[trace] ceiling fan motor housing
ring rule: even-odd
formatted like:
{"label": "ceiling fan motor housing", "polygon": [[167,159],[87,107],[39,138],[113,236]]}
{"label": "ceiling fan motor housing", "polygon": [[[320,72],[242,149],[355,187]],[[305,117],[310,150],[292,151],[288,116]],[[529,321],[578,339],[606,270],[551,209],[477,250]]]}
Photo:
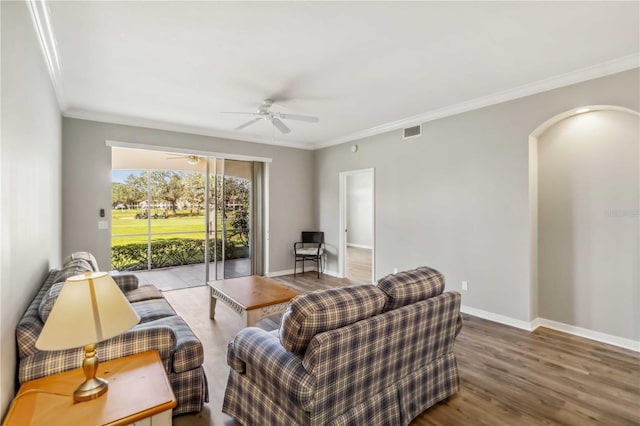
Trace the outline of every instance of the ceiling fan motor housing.
{"label": "ceiling fan motor housing", "polygon": [[270,99],[265,99],[263,102],[263,104],[259,106],[258,113],[262,114],[264,113],[268,113],[268,111],[273,104],[274,101]]}
{"label": "ceiling fan motor housing", "polygon": [[233,112],[228,113],[247,114],[255,116],[253,119],[236,127],[236,130],[241,130],[261,120],[269,121],[282,133],[286,134],[292,131],[283,123],[281,119],[289,119],[310,122],[318,122],[318,117],[307,116],[296,114],[287,114],[279,112],[273,112],[269,110],[274,103],[274,100],[268,98],[263,100],[263,103],[260,105],[255,113]]}

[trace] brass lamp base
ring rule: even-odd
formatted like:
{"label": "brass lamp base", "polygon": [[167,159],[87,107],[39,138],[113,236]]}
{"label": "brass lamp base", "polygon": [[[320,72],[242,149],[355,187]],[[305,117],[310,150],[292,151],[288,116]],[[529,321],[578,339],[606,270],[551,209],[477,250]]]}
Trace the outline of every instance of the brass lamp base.
{"label": "brass lamp base", "polygon": [[88,379],[84,382],[75,390],[73,395],[74,399],[74,402],[80,402],[92,400],[97,398],[106,393],[108,389],[108,383],[106,380],[99,378],[91,378],[93,379]]}
{"label": "brass lamp base", "polygon": [[85,374],[86,380],[73,392],[74,402],[81,402],[95,399],[106,393],[108,389],[108,381],[100,378],[96,377],[97,368],[99,363],[95,350],[96,344],[93,344],[85,346],[85,356],[82,367]]}

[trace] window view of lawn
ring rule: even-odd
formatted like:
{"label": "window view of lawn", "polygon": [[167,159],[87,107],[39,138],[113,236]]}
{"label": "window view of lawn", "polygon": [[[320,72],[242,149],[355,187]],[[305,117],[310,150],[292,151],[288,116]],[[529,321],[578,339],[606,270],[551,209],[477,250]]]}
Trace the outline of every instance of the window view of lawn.
{"label": "window view of lawn", "polygon": [[[121,182],[114,181],[112,185],[112,267],[119,270],[136,270],[184,265],[204,262],[206,219],[204,207],[204,177],[202,173],[167,171],[133,171]],[[248,223],[249,181],[225,177],[226,223],[226,233],[222,232],[222,211],[217,211],[217,238],[210,237],[211,259],[222,260],[222,240],[225,239],[224,259],[249,258],[249,228]],[[146,195],[152,192],[152,199],[148,202]],[[147,181],[152,183],[150,192]],[[211,226],[215,225],[211,216]]]}

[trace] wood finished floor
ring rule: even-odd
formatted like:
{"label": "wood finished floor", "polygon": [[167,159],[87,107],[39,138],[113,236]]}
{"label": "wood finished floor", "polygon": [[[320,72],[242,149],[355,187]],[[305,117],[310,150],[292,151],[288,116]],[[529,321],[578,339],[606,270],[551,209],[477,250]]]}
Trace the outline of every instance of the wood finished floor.
{"label": "wood finished floor", "polygon": [[357,283],[368,284],[372,283],[372,250],[364,248],[349,246],[347,249],[346,268],[347,270],[346,275],[352,282]]}
{"label": "wood finished floor", "polygon": [[[627,350],[543,328],[530,332],[465,315],[465,324],[455,343],[461,381],[461,392],[428,409],[413,421],[413,425],[640,425],[640,354]],[[175,426],[236,425],[235,421],[221,412],[222,402],[228,371],[225,358],[226,344],[243,326],[241,317],[223,304],[217,304],[215,321],[208,319],[208,287],[197,287],[164,293],[177,312],[188,322],[205,346],[205,370],[209,381],[210,401],[201,413],[174,417]],[[280,277],[276,280],[301,291],[351,285],[349,280],[326,276],[316,279],[315,272],[309,272],[295,279],[291,276]],[[278,316],[258,323],[259,327],[269,330],[278,327]]]}

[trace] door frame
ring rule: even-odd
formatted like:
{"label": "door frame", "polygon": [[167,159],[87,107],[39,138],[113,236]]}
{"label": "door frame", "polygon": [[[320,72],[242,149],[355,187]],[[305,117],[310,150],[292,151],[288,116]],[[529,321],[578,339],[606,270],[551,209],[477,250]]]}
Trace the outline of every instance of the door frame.
{"label": "door frame", "polygon": [[370,174],[371,178],[372,204],[371,214],[372,216],[372,227],[371,231],[373,244],[372,247],[371,283],[375,283],[375,272],[376,268],[375,255],[375,168],[367,168],[341,172],[339,174],[339,226],[338,233],[339,237],[338,250],[338,277],[342,278],[346,278],[346,265],[347,241],[346,234],[348,206],[347,198],[348,194],[347,180],[348,176],[360,174]]}
{"label": "door frame", "polygon": [[[213,158],[219,158],[227,160],[233,160],[259,162],[264,164],[263,195],[264,196],[263,203],[264,208],[262,236],[263,240],[263,251],[262,255],[263,261],[264,275],[268,275],[269,265],[269,228],[269,201],[270,197],[269,188],[270,177],[269,174],[272,158],[251,155],[226,153],[213,151],[186,148],[173,145],[155,145],[144,143],[128,142],[106,139],[105,146],[112,148],[123,148],[161,152],[168,152],[189,155],[196,155],[206,158],[207,166],[205,171],[206,181],[208,181],[209,165],[209,160]],[[208,281],[208,263],[205,261],[207,271],[204,275]],[[206,238],[208,241],[208,228],[206,224],[205,231]],[[208,199],[205,199],[205,208],[208,208]],[[204,213],[208,218],[208,212]],[[208,224],[208,220],[204,223]]]}

